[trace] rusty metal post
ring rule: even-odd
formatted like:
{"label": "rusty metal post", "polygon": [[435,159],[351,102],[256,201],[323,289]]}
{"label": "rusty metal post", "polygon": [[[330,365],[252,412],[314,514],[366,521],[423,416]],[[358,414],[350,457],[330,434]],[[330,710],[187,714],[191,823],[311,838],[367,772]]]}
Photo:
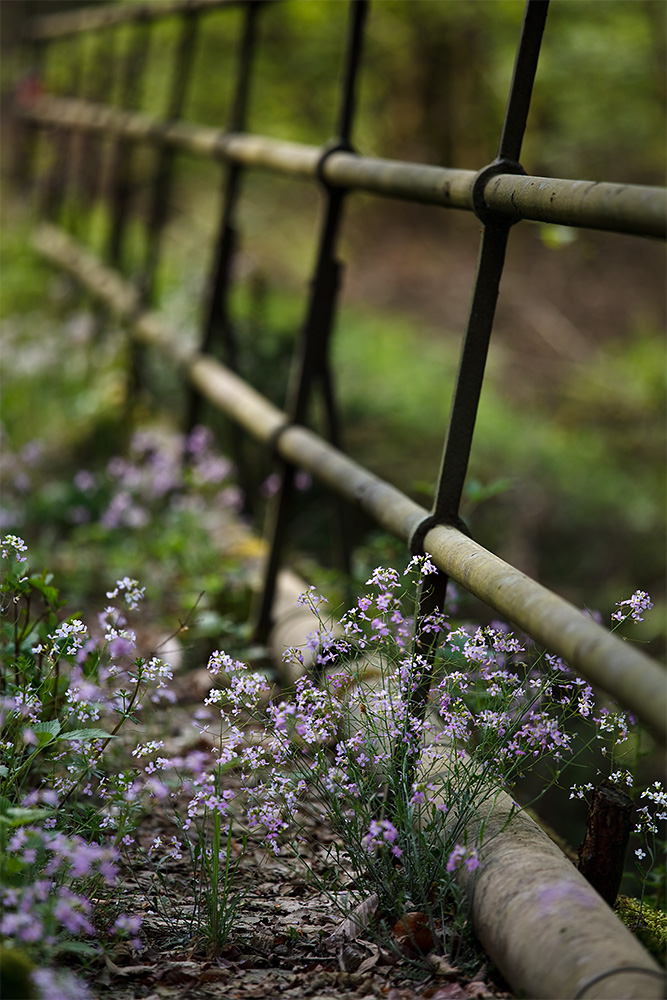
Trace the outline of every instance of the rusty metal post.
{"label": "rusty metal post", "polygon": [[[115,139],[111,149],[109,169],[109,189],[110,223],[106,253],[110,262],[116,267],[122,269],[123,255],[123,244],[132,189],[132,158],[134,147],[133,141],[122,135]],[[129,50],[124,54],[118,99],[122,109],[137,109],[141,103],[145,70],[148,60],[150,40],[150,21],[140,20],[132,35]]]}
{"label": "rusty metal post", "polygon": [[[173,181],[175,154],[173,149],[160,145],[156,150],[157,161],[150,194],[147,229],[148,233],[145,258],[138,278],[139,300],[142,307],[147,307],[153,304],[157,271],[162,243],[162,238],[168,215],[168,207]],[[173,72],[165,119],[169,122],[180,118],[194,57],[197,36],[198,16],[196,11],[187,10],[182,15],[182,25]],[[146,366],[144,353],[140,346],[133,343],[131,347],[129,366],[128,403],[146,388]]]}
{"label": "rusty metal post", "polygon": [[[411,540],[411,548],[414,554],[422,553],[425,534],[436,525],[451,525],[468,533],[458,514],[468,463],[510,228],[517,219],[497,215],[487,207],[484,198],[485,185],[498,174],[523,174],[519,159],[548,8],[548,0],[527,0],[522,27],[496,160],[478,173],[473,189],[473,209],[484,226],[467,327],[462,347],[457,378],[434,504],[430,515],[416,530]],[[448,577],[440,570],[433,581],[424,585],[421,596],[419,614],[423,618],[444,607]],[[424,672],[411,699],[419,714],[425,713],[432,672],[429,666]],[[428,631],[420,645],[427,663],[431,663],[438,635]]]}
{"label": "rusty metal post", "polygon": [[[305,320],[288,390],[287,411],[291,424],[305,424],[314,385],[319,383],[324,403],[329,439],[336,448],[339,444],[339,432],[328,352],[340,283],[341,265],[336,258],[338,236],[341,225],[346,191],[327,184],[323,174],[326,160],[337,151],[351,151],[351,132],[356,100],[358,76],[361,59],[364,27],[368,9],[368,0],[351,0],[342,97],[339,113],[337,136],[325,149],[318,164],[317,173],[323,185],[326,199],[318,249]],[[269,511],[267,532],[270,542],[262,592],[256,619],[255,634],[260,641],[266,638],[271,626],[271,613],[278,569],[285,541],[287,521],[294,495],[295,465],[279,459],[280,487],[273,506]],[[346,546],[346,535],[342,521],[343,513],[341,507],[338,512],[341,547],[340,557],[344,569],[349,569],[349,553]]]}
{"label": "rusty metal post", "polygon": [[632,801],[626,790],[616,783],[604,778],[593,791],[588,812],[585,837],[578,850],[578,869],[608,904],[614,906],[621,884],[625,868],[625,859],[631,828],[634,809]]}
{"label": "rusty metal post", "polygon": [[[57,220],[63,209],[69,179],[71,179],[73,146],[77,134],[63,130],[54,132],[52,143],[53,147],[53,161],[47,177],[41,213],[51,221]],[[72,95],[76,95],[80,87],[81,79],[81,39],[66,43],[76,47],[69,65],[69,77],[67,89]]]}
{"label": "rusty metal post", "polygon": [[[206,353],[214,352],[217,345],[221,347],[223,360],[231,370],[238,371],[237,348],[236,337],[229,311],[229,294],[231,282],[231,265],[238,246],[238,235],[235,216],[242,183],[243,167],[231,161],[225,168],[222,187],[222,211],[211,271],[205,293],[201,341],[201,352]],[[246,127],[252,67],[257,33],[257,14],[260,7],[260,0],[252,0],[245,8],[243,33],[239,52],[235,91],[227,129],[234,134],[242,133]],[[251,489],[242,433],[238,425],[233,424],[230,431],[230,449],[245,499],[247,512],[251,510]],[[189,432],[198,421],[202,405],[202,397],[194,387],[190,387],[185,426]]]}

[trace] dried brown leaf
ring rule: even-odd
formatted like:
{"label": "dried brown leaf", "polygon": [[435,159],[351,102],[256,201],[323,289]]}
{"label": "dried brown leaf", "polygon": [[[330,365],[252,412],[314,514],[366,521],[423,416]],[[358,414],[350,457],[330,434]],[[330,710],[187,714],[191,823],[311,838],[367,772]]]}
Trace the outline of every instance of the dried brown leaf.
{"label": "dried brown leaf", "polygon": [[198,979],[201,968],[201,964],[193,961],[172,961],[159,968],[156,979],[161,982],[165,982],[170,984],[185,983],[194,979]]}
{"label": "dried brown leaf", "polygon": [[461,975],[460,971],[456,967],[452,966],[444,956],[433,953],[427,956],[427,961],[431,968],[434,975],[443,978],[447,978],[454,979]]}
{"label": "dried brown leaf", "polygon": [[115,965],[108,960],[108,956],[104,956],[108,966],[115,976],[131,977],[154,976],[158,967],[154,964],[138,964],[120,967]]}
{"label": "dried brown leaf", "polygon": [[379,904],[379,898],[377,894],[372,894],[360,903],[351,913],[336,929],[331,936],[333,940],[349,940],[357,938],[361,932],[367,928],[376,912]]}
{"label": "dried brown leaf", "polygon": [[440,988],[432,995],[431,1000],[468,1000],[469,995],[458,983],[454,982]]}
{"label": "dried brown leaf", "polygon": [[395,942],[405,955],[429,954],[435,946],[435,940],[431,928],[430,922],[426,914],[417,911],[404,914],[394,926],[392,932]]}

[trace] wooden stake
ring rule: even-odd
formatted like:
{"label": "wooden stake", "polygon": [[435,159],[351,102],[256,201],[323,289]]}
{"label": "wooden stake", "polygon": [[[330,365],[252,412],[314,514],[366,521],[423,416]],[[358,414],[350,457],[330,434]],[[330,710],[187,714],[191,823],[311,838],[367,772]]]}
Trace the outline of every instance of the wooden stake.
{"label": "wooden stake", "polygon": [[587,820],[586,836],[578,852],[578,869],[608,904],[613,907],[618,893],[623,875],[626,851],[630,832],[633,809],[632,800],[620,786],[605,779],[594,789]]}

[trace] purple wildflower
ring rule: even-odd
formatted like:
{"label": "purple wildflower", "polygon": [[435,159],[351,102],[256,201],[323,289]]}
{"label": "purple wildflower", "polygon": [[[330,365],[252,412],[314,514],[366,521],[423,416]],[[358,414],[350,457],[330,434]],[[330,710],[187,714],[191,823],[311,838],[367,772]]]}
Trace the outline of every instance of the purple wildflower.
{"label": "purple wildflower", "polygon": [[7,559],[14,558],[17,563],[21,563],[26,561],[26,557],[21,554],[27,551],[27,544],[19,537],[13,534],[9,534],[4,537],[0,543],[0,556]]}
{"label": "purple wildflower", "polygon": [[[644,621],[643,613],[653,608],[653,604],[648,594],[638,589],[630,598],[617,603],[618,610],[612,613],[611,617],[613,621],[623,622],[626,618],[631,617],[634,621],[639,622]],[[624,612],[623,608],[628,608]]]}
{"label": "purple wildflower", "polygon": [[399,859],[403,853],[397,843],[399,836],[398,829],[388,820],[372,820],[367,835],[362,839],[362,844],[370,853],[381,847],[389,846],[392,854]]}
{"label": "purple wildflower", "polygon": [[476,849],[471,849],[456,843],[449,856],[446,868],[448,873],[452,873],[460,867],[462,862],[469,871],[473,871],[481,866]]}

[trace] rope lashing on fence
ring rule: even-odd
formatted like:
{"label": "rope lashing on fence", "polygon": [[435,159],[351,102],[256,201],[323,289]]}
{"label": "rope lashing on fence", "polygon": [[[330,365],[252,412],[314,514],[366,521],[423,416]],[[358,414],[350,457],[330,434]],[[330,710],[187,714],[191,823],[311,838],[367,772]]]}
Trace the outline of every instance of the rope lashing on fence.
{"label": "rope lashing on fence", "polygon": [[610,969],[591,978],[577,993],[573,1000],[585,1000],[586,997],[591,995],[590,990],[595,986],[603,981],[622,976],[634,975],[638,974],[646,977],[650,980],[656,980],[662,984],[665,984],[665,974],[657,970],[650,969],[645,966],[625,966],[620,968]]}
{"label": "rope lashing on fence", "polygon": [[[443,572],[561,658],[590,683],[601,688],[636,715],[662,740],[667,739],[667,692],[664,669],[635,646],[614,636],[570,604],[452,527],[437,525],[426,532],[424,549]],[[365,469],[303,426],[289,425],[279,435],[277,447],[282,457],[303,469],[373,518],[375,523],[406,543],[429,512],[396,488]],[[267,445],[274,433],[288,422],[288,416],[222,364],[193,350],[153,311],[133,317],[133,335],[169,356],[207,399],[246,429],[257,440]],[[53,263],[67,271],[123,321],[131,320],[137,301],[137,289],[65,233],[46,223],[35,230],[34,243],[37,250]]]}
{"label": "rope lashing on fence", "polygon": [[[218,159],[296,177],[316,179],[322,147],[248,134],[233,134],[220,129],[180,121],[166,124],[143,112],[121,110],[78,99],[45,96],[35,99],[31,106],[17,109],[17,116],[35,124],[92,131],[154,143],[164,143],[182,151],[206,158]],[[533,221],[662,238],[667,237],[667,193],[665,188],[534,176],[498,175],[488,185],[484,193],[487,206],[498,213]],[[477,172],[337,152],[328,158],[322,176],[333,186],[422,204],[473,211],[472,191]]]}

